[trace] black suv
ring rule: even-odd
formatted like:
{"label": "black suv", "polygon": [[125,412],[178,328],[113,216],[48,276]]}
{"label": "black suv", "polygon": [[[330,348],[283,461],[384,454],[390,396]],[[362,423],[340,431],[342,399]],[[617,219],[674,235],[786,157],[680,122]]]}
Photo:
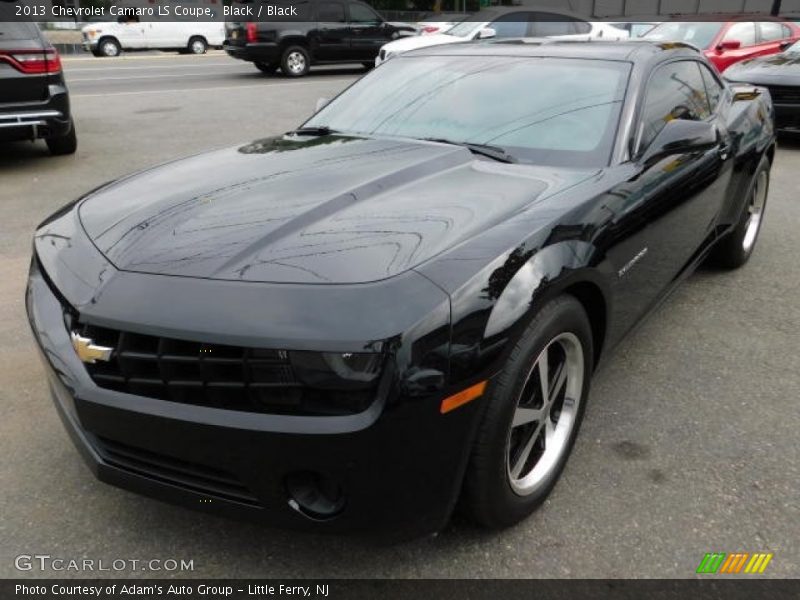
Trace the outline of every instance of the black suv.
{"label": "black suv", "polygon": [[28,22],[3,21],[3,7],[0,5],[0,141],[10,141],[44,139],[53,155],[73,154],[77,147],[77,138],[71,114],[68,94],[61,67],[60,57],[35,24]]}
{"label": "black suv", "polygon": [[[349,0],[309,0],[291,3],[294,11],[290,21],[280,18],[267,22],[226,22],[226,37],[224,48],[231,57],[252,62],[264,73],[272,73],[280,67],[284,74],[291,77],[305,76],[312,64],[361,62],[367,68],[372,67],[381,45],[402,36],[416,34],[416,28],[409,24],[387,22],[370,6],[361,2]],[[256,16],[259,8],[255,5]]]}

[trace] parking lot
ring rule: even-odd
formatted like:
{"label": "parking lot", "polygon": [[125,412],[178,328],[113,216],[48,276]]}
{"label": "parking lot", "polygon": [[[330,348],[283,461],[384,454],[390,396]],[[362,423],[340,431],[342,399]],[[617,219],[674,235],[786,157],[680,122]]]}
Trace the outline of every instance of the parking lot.
{"label": "parking lot", "polygon": [[[311,114],[318,98],[332,96],[364,73],[360,66],[318,69],[302,80],[263,76],[251,66],[214,52],[205,56],[144,55],[112,59],[71,58],[64,61],[79,137],[79,152],[71,157],[50,158],[44,143],[0,145],[0,401],[3,417],[0,421],[0,577],[18,577],[14,556],[36,553],[75,559],[193,559],[195,571],[172,574],[197,577],[690,577],[706,552],[774,552],[767,577],[800,577],[800,371],[798,361],[800,342],[800,267],[797,230],[800,223],[800,142],[782,141],[775,164],[765,224],[753,260],[739,272],[700,270],[622,345],[596,377],[584,425],[562,481],[539,512],[519,526],[500,533],[487,533],[458,520],[438,536],[390,547],[377,547],[355,539],[313,536],[260,528],[167,505],[98,483],[77,455],[52,406],[24,313],[23,297],[33,231],[37,223],[63,204],[115,177],[175,158],[287,131]],[[79,573],[44,572],[36,576],[88,575]],[[134,577],[154,574],[130,570],[121,574]]]}

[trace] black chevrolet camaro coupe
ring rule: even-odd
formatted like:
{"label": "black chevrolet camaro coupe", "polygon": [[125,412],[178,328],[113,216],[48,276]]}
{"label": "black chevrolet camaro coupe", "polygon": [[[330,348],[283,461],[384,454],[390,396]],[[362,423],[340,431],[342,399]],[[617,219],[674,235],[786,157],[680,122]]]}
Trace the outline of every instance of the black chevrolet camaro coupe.
{"label": "black chevrolet camaro coupe", "polygon": [[442,528],[456,505],[490,528],[512,525],[527,516],[552,490],[567,461],[585,411],[592,373],[616,342],[707,256],[730,268],[745,264],[753,250],[764,212],[775,142],[770,96],[764,89],[724,84],[698,51],[678,44],[518,42],[448,46],[406,53],[360,79],[293,133],[162,165],[101,187],[53,215],[38,228],[27,294],[28,315],[45,363],[56,406],[71,436],[98,478],[111,484],[194,508],[312,530],[421,534]]}

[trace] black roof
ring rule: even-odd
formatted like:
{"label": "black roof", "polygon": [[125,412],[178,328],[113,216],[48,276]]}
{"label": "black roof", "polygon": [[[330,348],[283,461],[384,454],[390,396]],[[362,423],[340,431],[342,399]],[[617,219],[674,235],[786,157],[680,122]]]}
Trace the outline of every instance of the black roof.
{"label": "black roof", "polygon": [[682,54],[695,57],[703,54],[691,45],[682,43],[641,40],[631,41],[566,41],[537,38],[513,38],[488,41],[468,42],[434,46],[412,50],[404,54],[417,56],[427,55],[521,56],[596,59],[635,62],[654,58],[660,54]]}

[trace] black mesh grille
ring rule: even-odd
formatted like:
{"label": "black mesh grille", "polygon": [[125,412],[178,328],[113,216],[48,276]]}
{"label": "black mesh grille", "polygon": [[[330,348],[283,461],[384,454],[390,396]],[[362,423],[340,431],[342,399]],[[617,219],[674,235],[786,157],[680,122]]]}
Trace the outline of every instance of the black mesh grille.
{"label": "black mesh grille", "polygon": [[120,331],[86,324],[79,324],[72,329],[97,345],[115,348],[109,362],[99,361],[85,364],[89,374],[99,387],[116,391],[175,402],[241,411],[275,414],[310,415],[336,415],[353,414],[365,409],[374,396],[374,390],[362,393],[340,393],[306,387],[297,378],[287,351],[201,343]]}
{"label": "black mesh grille", "polygon": [[793,87],[785,86],[769,86],[768,88],[774,104],[795,104],[800,105],[800,86]]}
{"label": "black mesh grille", "polygon": [[129,472],[204,494],[251,505],[260,506],[259,501],[247,487],[237,478],[229,473],[201,465],[180,460],[99,437],[94,437],[94,447],[106,463]]}

